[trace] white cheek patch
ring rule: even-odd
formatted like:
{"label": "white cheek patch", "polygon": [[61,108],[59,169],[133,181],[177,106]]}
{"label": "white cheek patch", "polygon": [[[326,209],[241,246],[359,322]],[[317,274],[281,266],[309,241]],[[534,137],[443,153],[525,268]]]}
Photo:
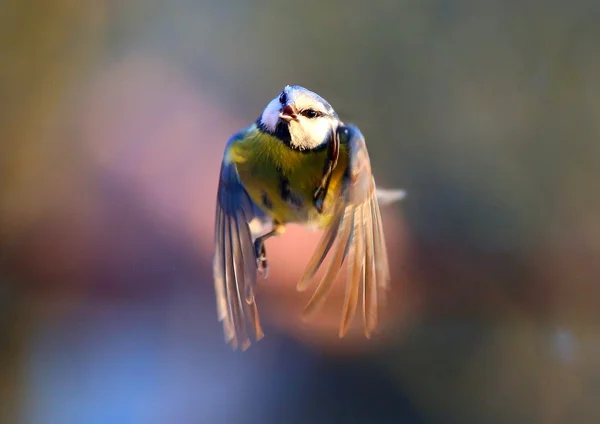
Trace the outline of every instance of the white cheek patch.
{"label": "white cheek patch", "polygon": [[312,119],[300,117],[298,122],[292,121],[290,127],[290,134],[292,139],[292,143],[296,144],[301,149],[309,149],[314,148],[320,145],[325,141],[335,122],[329,119],[324,118]]}
{"label": "white cheek patch", "polygon": [[289,126],[289,130],[290,136],[293,141],[299,140],[300,141],[305,139],[306,135],[304,131],[304,128],[296,122],[292,121]]}
{"label": "white cheek patch", "polygon": [[262,124],[270,131],[275,131],[279,118],[280,108],[280,104],[277,98],[271,101],[267,106],[263,112],[261,119]]}
{"label": "white cheek patch", "polygon": [[332,122],[328,119],[318,119],[312,122],[311,121],[312,126],[311,130],[313,138],[317,140],[324,141],[327,136],[332,129]]}
{"label": "white cheek patch", "polygon": [[315,146],[321,143],[325,140],[332,128],[332,122],[328,119],[322,118],[317,119],[306,119],[303,123],[307,136],[312,139]]}

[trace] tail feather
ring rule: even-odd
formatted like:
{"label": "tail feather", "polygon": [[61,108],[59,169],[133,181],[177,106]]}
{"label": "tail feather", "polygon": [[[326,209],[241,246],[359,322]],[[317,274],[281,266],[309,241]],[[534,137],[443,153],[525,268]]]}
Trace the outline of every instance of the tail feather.
{"label": "tail feather", "polygon": [[401,200],[406,197],[406,191],[399,189],[385,189],[377,187],[376,190],[376,196],[380,205],[384,205],[383,206],[391,204]]}

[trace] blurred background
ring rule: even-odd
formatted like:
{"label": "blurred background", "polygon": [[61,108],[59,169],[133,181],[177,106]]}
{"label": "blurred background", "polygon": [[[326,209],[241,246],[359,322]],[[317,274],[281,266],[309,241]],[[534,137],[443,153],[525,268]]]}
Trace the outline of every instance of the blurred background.
{"label": "blurred background", "polygon": [[[274,1],[8,0],[0,3],[1,86],[0,125],[0,422],[36,424],[293,423],[600,423],[600,194],[597,187],[600,176],[600,3],[591,0],[504,2],[438,0],[291,2]],[[300,84],[321,94],[334,105],[344,120],[358,124],[366,136],[378,184],[408,190],[407,200],[384,210],[384,223],[392,265],[393,289],[381,331],[373,340],[365,341],[358,324],[344,341],[337,338],[343,285],[340,281],[320,318],[305,324],[298,317],[310,293],[296,293],[295,285],[319,236],[296,228],[267,244],[272,272],[257,294],[267,337],[242,354],[224,344],[221,325],[217,322],[211,270],[214,207],[219,165],[227,137],[254,120],[285,84]]]}

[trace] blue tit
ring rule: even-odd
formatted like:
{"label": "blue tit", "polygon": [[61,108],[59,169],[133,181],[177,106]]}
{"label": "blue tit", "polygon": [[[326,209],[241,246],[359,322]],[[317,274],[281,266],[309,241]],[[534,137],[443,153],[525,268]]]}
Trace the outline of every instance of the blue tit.
{"label": "blue tit", "polygon": [[294,223],[322,230],[323,235],[298,284],[299,291],[307,290],[327,256],[331,259],[303,314],[312,315],[323,304],[342,265],[347,261],[348,273],[339,336],[343,337],[361,301],[365,336],[369,337],[377,326],[378,310],[389,287],[390,276],[379,203],[390,203],[405,196],[402,190],[376,190],[364,137],[356,126],[344,124],[329,103],[317,94],[299,86],[286,86],[281,93],[268,104],[256,122],[232,136],[226,145],[218,187],[215,228],[214,280],[219,320],[223,323],[226,341],[243,350],[249,347],[251,332],[257,341],[263,337],[255,296],[257,273],[266,277],[268,271],[265,242],[269,237],[283,234],[286,224]]}

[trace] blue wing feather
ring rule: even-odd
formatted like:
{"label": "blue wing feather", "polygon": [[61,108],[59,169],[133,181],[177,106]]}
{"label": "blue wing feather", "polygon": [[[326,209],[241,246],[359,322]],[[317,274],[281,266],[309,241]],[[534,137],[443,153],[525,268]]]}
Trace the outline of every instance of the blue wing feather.
{"label": "blue wing feather", "polygon": [[263,337],[254,294],[256,282],[256,259],[249,222],[256,217],[261,217],[262,213],[252,200],[241,183],[235,164],[227,161],[227,153],[232,144],[243,141],[245,131],[235,135],[228,141],[220,173],[217,197],[215,229],[215,254],[213,266],[218,315],[219,320],[223,322],[226,341],[236,348],[246,349],[250,344],[248,326],[250,322],[257,340]]}

